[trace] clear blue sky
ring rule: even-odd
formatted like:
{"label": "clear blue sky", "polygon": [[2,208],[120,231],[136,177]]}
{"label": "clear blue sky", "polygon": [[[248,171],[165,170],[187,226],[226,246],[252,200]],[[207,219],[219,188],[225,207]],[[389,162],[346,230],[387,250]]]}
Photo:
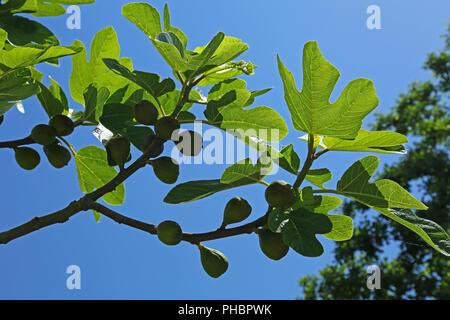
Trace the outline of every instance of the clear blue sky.
{"label": "clear blue sky", "polygon": [[[166,247],[154,237],[103,218],[97,225],[91,212],[75,215],[68,223],[49,227],[0,247],[0,298],[79,299],[292,299],[299,295],[298,278],[316,272],[332,259],[333,242],[320,237],[327,253],[318,258],[305,258],[292,251],[281,261],[271,261],[260,252],[257,236],[247,235],[204,243],[223,252],[231,262],[228,271],[219,279],[209,278],[202,269],[197,248],[186,243],[173,247]],[[307,40],[317,40],[324,56],[340,70],[341,76],[332,98],[352,79],[363,77],[373,79],[380,101],[377,112],[387,112],[400,92],[405,92],[409,83],[429,77],[421,68],[427,53],[443,46],[441,35],[449,18],[450,2],[444,0],[422,1],[353,0],[343,1],[324,0],[318,1],[252,1],[168,0],[172,23],[188,35],[190,49],[203,45],[219,30],[248,42],[250,48],[242,57],[259,66],[254,76],[245,77],[251,90],[274,87],[272,91],[257,100],[257,104],[274,107],[287,121],[291,133],[282,144],[293,143],[303,159],[305,146],[296,138],[304,133],[294,131],[283,97],[282,84],[276,67],[276,53],[280,55],[287,67],[295,73],[299,87],[301,83],[301,49]],[[62,170],[52,169],[41,152],[43,160],[36,170],[29,172],[20,169],[14,160],[12,150],[0,150],[1,184],[0,232],[30,219],[62,208],[82,195],[78,185],[74,162]],[[212,231],[220,223],[224,205],[229,198],[238,195],[245,197],[253,207],[252,219],[261,215],[266,206],[263,195],[264,187],[259,185],[230,190],[199,201],[181,205],[169,205],[161,202],[171,187],[158,182],[149,168],[126,181],[126,202],[116,210],[132,217],[156,224],[169,218],[178,221],[186,232]],[[67,30],[66,16],[41,19],[67,46],[77,38],[88,46],[97,31],[111,24],[116,30],[122,50],[121,56],[132,57],[135,68],[170,76],[170,71],[151,44],[139,30],[121,15],[121,5],[131,1],[99,0],[94,5],[82,6],[82,30]],[[8,113],[0,129],[0,141],[26,137],[36,122],[48,122],[46,116],[36,99],[25,100],[26,116],[14,110]],[[328,165],[335,176],[328,186],[334,186],[338,178],[349,165],[365,155],[353,153],[330,153],[317,161],[316,168]],[[179,182],[220,177],[224,167],[200,165],[182,168]],[[60,67],[40,66],[41,71],[57,80],[68,94],[68,81],[71,69],[71,58],[62,58]],[[66,287],[66,267],[73,264],[80,266],[82,274],[82,289],[69,291]],[[366,25],[366,7],[375,3],[381,7],[381,30],[367,30]],[[100,145],[91,133],[92,128],[79,129],[70,139],[77,149],[87,145]],[[381,164],[395,160],[398,156],[381,155]],[[162,11],[164,1],[149,1]],[[292,176],[282,173],[277,178],[292,180]],[[72,100],[70,107],[78,110],[81,106]],[[371,114],[363,124],[366,128],[373,118]],[[201,114],[201,107],[195,107],[196,114]]]}

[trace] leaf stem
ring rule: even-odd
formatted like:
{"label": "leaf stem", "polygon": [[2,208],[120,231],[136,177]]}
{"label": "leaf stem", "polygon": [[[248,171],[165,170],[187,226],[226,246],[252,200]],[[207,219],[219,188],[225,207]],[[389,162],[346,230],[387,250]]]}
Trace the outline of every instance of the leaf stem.
{"label": "leaf stem", "polygon": [[306,160],[303,166],[294,183],[293,186],[296,189],[298,189],[304,180],[314,160],[314,150],[315,152],[314,143],[314,135],[309,133],[308,138],[308,152]]}
{"label": "leaf stem", "polygon": [[62,137],[57,137],[60,139],[64,142],[71,152],[74,158],[76,157],[76,153],[72,145],[70,145],[70,144],[66,139]]}

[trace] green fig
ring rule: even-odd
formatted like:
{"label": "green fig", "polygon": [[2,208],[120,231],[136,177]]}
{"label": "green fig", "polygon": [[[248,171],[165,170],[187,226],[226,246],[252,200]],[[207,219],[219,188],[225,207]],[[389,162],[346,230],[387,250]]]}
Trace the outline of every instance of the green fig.
{"label": "green fig", "polygon": [[281,233],[275,233],[267,229],[264,229],[258,233],[260,247],[264,254],[269,258],[275,260],[279,260],[285,256],[289,252],[289,247],[283,242]]}
{"label": "green fig", "polygon": [[69,162],[71,158],[71,154],[69,150],[61,145],[61,143],[57,142],[44,146],[44,151],[51,165],[52,165],[56,168],[61,168],[67,165]]}
{"label": "green fig", "polygon": [[197,156],[201,151],[203,146],[203,142],[202,137],[199,133],[196,132],[191,130],[187,130],[179,134],[179,138],[177,142],[176,147],[181,151],[183,155],[188,156]]}
{"label": "green fig", "polygon": [[252,208],[246,200],[240,197],[235,197],[228,201],[225,207],[223,218],[222,228],[229,224],[236,223],[240,222],[246,219],[251,214]]}
{"label": "green fig", "polygon": [[40,154],[33,149],[28,147],[20,147],[14,149],[15,153],[15,157],[16,161],[19,165],[21,167],[26,170],[31,170],[35,168],[40,162]]}
{"label": "green fig", "polygon": [[154,125],[157,121],[159,113],[157,108],[156,108],[154,104],[149,101],[145,100],[142,100],[134,106],[134,116],[137,122],[141,124],[148,125]]}
{"label": "green fig", "polygon": [[177,245],[182,239],[182,230],[178,223],[168,220],[160,223],[157,227],[157,235],[160,241],[166,244],[167,245]]}
{"label": "green fig", "polygon": [[74,125],[72,120],[68,117],[64,115],[60,114],[55,116],[50,119],[49,124],[55,131],[57,136],[65,136],[70,135],[73,131],[74,129]]}
{"label": "green fig", "polygon": [[165,140],[171,140],[172,135],[174,131],[180,128],[180,126],[179,122],[175,118],[168,116],[160,118],[156,123],[155,126],[155,131],[156,135]]}
{"label": "green fig", "polygon": [[220,276],[225,273],[228,268],[228,260],[220,251],[203,246],[203,245],[199,244],[198,247],[200,251],[202,265],[206,273],[210,276],[214,278],[218,278]]}
{"label": "green fig", "polygon": [[167,184],[172,184],[176,182],[178,178],[179,172],[179,166],[177,162],[173,159],[169,157],[163,156],[152,161],[151,164],[153,168],[155,175],[163,182]]}
{"label": "green fig", "polygon": [[131,150],[130,141],[126,137],[122,136],[114,136],[107,142],[106,147],[107,153],[110,160],[109,163],[111,165],[116,165],[123,166],[130,158],[130,148]]}
{"label": "green fig", "polygon": [[292,206],[295,202],[297,197],[295,190],[291,185],[284,181],[280,180],[279,181],[275,181],[270,184],[267,188],[265,192],[265,198],[269,205],[273,207],[282,209],[286,209]]}
{"label": "green fig", "polygon": [[142,150],[146,150],[150,147],[152,147],[152,151],[149,156],[149,158],[155,158],[157,157],[163,152],[164,148],[164,140],[163,140],[155,135],[154,134],[150,134],[145,138],[143,143],[142,146]]}
{"label": "green fig", "polygon": [[0,126],[2,124],[4,119],[4,115],[0,115]]}
{"label": "green fig", "polygon": [[37,124],[32,130],[30,137],[37,143],[45,146],[55,142],[56,138],[56,133],[55,129],[45,124]]}

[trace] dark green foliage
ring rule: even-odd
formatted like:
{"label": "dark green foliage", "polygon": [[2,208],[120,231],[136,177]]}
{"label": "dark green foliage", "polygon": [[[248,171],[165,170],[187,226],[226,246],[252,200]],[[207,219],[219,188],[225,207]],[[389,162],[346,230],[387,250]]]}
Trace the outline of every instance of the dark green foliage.
{"label": "dark green foliage", "polygon": [[49,124],[55,131],[57,136],[65,136],[69,135],[73,132],[74,128],[74,125],[72,120],[68,117],[64,115],[56,115],[50,119]]}
{"label": "dark green foliage", "polygon": [[289,247],[283,242],[281,233],[275,233],[267,229],[263,229],[258,234],[260,247],[263,253],[269,258],[275,260],[279,260],[285,256],[289,252]]}
{"label": "dark green foliage", "polygon": [[31,170],[35,168],[40,162],[40,158],[39,153],[34,150],[34,149],[27,147],[22,147],[14,149],[15,153],[15,157],[16,161],[19,165],[21,167],[26,170]]}
{"label": "dark green foliage", "polygon": [[[308,299],[448,299],[450,295],[450,262],[447,257],[430,250],[415,234],[381,216],[374,218],[367,218],[366,208],[354,202],[346,202],[343,208],[343,213],[350,216],[366,216],[359,223],[351,240],[343,242],[338,242],[334,252],[335,262],[320,270],[320,275],[312,275],[304,277],[299,281],[303,291],[303,298]],[[450,88],[450,26],[447,32],[445,49],[437,53],[430,53],[423,67],[433,73],[433,79],[422,82],[413,82],[406,94],[401,94],[391,112],[385,115],[378,114],[373,128],[377,130],[391,130],[414,137],[414,142],[408,149],[408,153],[399,161],[386,165],[378,178],[388,178],[396,181],[408,191],[417,185],[421,193],[423,201],[429,208],[426,212],[415,212],[421,217],[438,222],[446,231],[450,227],[449,206],[449,196],[450,192],[448,178],[450,165],[448,150],[450,143],[448,131],[450,120],[448,113],[448,96]],[[381,290],[370,291],[365,287],[366,267],[372,264],[379,265],[381,272]],[[390,247],[395,244],[399,246],[399,251],[390,259],[384,257],[386,247]]]}
{"label": "dark green foliage", "polygon": [[45,146],[54,142],[56,138],[56,134],[55,129],[45,124],[37,124],[32,130],[30,137],[37,143]]}
{"label": "dark green foliage", "polygon": [[198,247],[200,251],[202,265],[206,273],[210,276],[214,278],[218,278],[224,273],[225,273],[228,268],[228,261],[226,257],[220,252],[214,249],[209,248],[202,245],[199,245]]}
{"label": "dark green foliage", "polygon": [[44,146],[44,151],[48,159],[52,166],[56,168],[61,168],[67,165],[69,162],[71,158],[71,154],[69,150],[61,145],[59,142],[54,142],[54,143]]}
{"label": "dark green foliage", "polygon": [[284,181],[279,180],[272,182],[265,192],[265,197],[268,204],[275,208],[286,209],[291,207],[294,203],[296,199],[296,194],[294,189],[291,185]]}
{"label": "dark green foliage", "polygon": [[154,105],[154,104],[149,101],[145,100],[142,100],[134,106],[134,116],[137,122],[138,122],[145,125],[154,125],[157,121],[159,113],[157,109]]}
{"label": "dark green foliage", "polygon": [[157,227],[157,235],[160,241],[166,244],[167,245],[177,245],[182,239],[182,230],[178,223],[168,220],[160,223]]}
{"label": "dark green foliage", "polygon": [[229,224],[236,223],[240,222],[246,219],[251,214],[252,208],[248,202],[244,199],[240,197],[235,197],[228,201],[225,207],[224,212],[222,227],[224,227]]}
{"label": "dark green foliage", "polygon": [[161,181],[167,184],[172,184],[176,182],[178,178],[179,172],[179,166],[174,159],[169,157],[163,156],[152,161],[151,164],[153,168],[155,174],[159,179]]}
{"label": "dark green foliage", "polygon": [[119,136],[115,136],[110,139],[106,145],[106,149],[109,157],[111,161],[111,165],[117,165],[122,166],[129,160],[130,154],[130,142],[127,137]]}
{"label": "dark green foliage", "polygon": [[155,132],[157,136],[163,139],[167,140],[171,140],[172,134],[174,131],[180,128],[179,122],[175,119],[173,117],[167,116],[168,117],[163,117],[159,119],[155,125]]}

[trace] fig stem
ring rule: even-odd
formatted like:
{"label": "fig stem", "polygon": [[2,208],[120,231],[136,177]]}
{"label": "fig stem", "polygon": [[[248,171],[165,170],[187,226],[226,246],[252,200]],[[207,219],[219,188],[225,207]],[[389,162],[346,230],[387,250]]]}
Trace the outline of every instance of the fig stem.
{"label": "fig stem", "polygon": [[76,157],[76,153],[72,145],[70,145],[70,144],[66,139],[62,137],[57,137],[62,140],[65,145],[66,143],[67,148],[68,147],[74,158]]}

